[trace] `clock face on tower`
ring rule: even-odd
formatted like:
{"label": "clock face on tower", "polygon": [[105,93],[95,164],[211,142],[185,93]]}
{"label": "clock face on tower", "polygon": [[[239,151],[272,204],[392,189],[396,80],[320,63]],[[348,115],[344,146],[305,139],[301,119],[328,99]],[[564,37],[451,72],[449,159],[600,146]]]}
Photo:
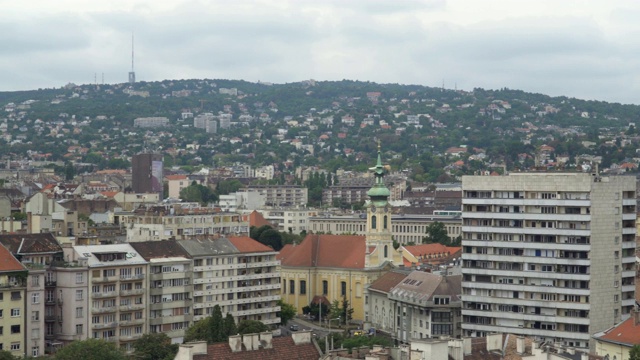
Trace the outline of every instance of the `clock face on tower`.
{"label": "clock face on tower", "polygon": [[372,206],[371,209],[372,212],[375,212],[376,211],[376,207],[374,206]]}

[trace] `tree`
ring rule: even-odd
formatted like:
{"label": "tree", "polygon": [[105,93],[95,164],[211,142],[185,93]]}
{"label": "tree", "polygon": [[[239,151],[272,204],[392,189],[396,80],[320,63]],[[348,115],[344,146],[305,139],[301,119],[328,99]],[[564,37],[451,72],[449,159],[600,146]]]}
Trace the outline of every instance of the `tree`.
{"label": "tree", "polygon": [[209,202],[213,202],[217,201],[218,197],[211,189],[206,186],[198,184],[194,181],[192,184],[185,188],[180,191],[180,197],[183,201],[190,202],[198,202],[204,205],[208,204]]}
{"label": "tree", "polygon": [[133,346],[135,350],[135,358],[143,360],[173,360],[178,350],[178,344],[172,344],[171,339],[164,333],[151,333],[144,335],[139,339],[134,342]]}
{"label": "tree", "polygon": [[255,240],[257,241],[262,233],[263,232],[270,229],[272,229],[274,228],[268,225],[264,225],[260,227],[258,227],[252,226],[250,229],[250,237]]}
{"label": "tree", "polygon": [[3,351],[0,351],[0,360],[18,360],[19,358],[12,355],[11,352],[5,350],[1,350]]}
{"label": "tree", "polygon": [[211,325],[210,326],[211,316],[196,322],[186,330],[184,340],[184,342],[203,341],[208,341]]}
{"label": "tree", "polygon": [[350,306],[349,301],[345,298],[347,297],[343,297],[342,304],[341,314],[342,322],[346,325],[352,318],[354,310],[353,307]]}
{"label": "tree", "polygon": [[286,303],[282,300],[278,300],[277,305],[281,307],[281,309],[279,313],[279,318],[280,316],[282,325],[286,326],[289,320],[293,319],[296,316],[297,312],[294,306],[290,304]]}
{"label": "tree", "polygon": [[435,243],[439,243],[447,246],[451,242],[445,227],[445,225],[441,222],[436,221],[427,226],[426,231],[426,236],[422,238],[422,242],[428,244]]}
{"label": "tree", "polygon": [[221,342],[225,341],[228,337],[224,329],[223,317],[221,311],[220,305],[215,305],[212,312],[210,324],[210,338],[206,340],[210,343]]}
{"label": "tree", "polygon": [[57,360],[75,360],[79,359],[88,360],[127,360],[127,357],[121,350],[116,347],[114,343],[99,339],[88,339],[81,341],[75,341],[62,348],[55,354],[54,359]]}
{"label": "tree", "polygon": [[235,335],[238,333],[234,318],[232,314],[228,312],[224,320],[224,330],[227,337],[230,336]]}
{"label": "tree", "polygon": [[629,360],[640,360],[640,344],[636,344],[638,345],[634,345],[629,352]]}
{"label": "tree", "polygon": [[239,334],[243,334],[259,333],[269,331],[269,327],[261,322],[256,320],[242,320],[239,324],[237,329]]}
{"label": "tree", "polygon": [[264,245],[272,247],[275,251],[279,251],[282,247],[282,237],[278,231],[274,229],[267,229],[260,234],[258,241]]}
{"label": "tree", "polygon": [[224,180],[219,182],[216,187],[216,191],[218,195],[225,195],[238,191],[241,187],[242,189],[243,185],[239,180],[235,179],[227,179],[229,180]]}

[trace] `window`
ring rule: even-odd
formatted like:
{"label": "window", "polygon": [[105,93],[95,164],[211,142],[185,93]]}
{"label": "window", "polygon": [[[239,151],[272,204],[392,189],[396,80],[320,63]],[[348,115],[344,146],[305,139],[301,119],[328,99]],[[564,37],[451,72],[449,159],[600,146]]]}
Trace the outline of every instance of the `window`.
{"label": "window", "polygon": [[35,347],[32,347],[32,356],[34,357],[38,357],[39,355],[39,348],[37,346],[33,346]]}
{"label": "window", "polygon": [[372,229],[376,229],[377,223],[377,218],[375,215],[371,217]]}
{"label": "window", "polygon": [[383,219],[383,227],[384,229],[388,229],[388,217],[385,215]]}
{"label": "window", "polygon": [[83,325],[81,324],[77,324],[76,327],[76,334],[78,335],[82,335],[83,333]]}
{"label": "window", "polygon": [[34,339],[39,339],[40,335],[40,329],[38,328],[33,328],[32,331],[31,338]]}
{"label": "window", "polygon": [[79,284],[83,283],[84,279],[83,281],[83,273],[76,273],[75,276],[76,280],[76,284]]}
{"label": "window", "polygon": [[20,309],[18,308],[13,308],[15,309],[11,309],[11,317],[19,317],[20,315]]}
{"label": "window", "polygon": [[10,347],[11,351],[15,351],[20,350],[20,343],[18,342],[13,342],[15,343],[11,343]]}
{"label": "window", "polygon": [[32,304],[38,304],[40,301],[40,293],[32,293],[32,297],[31,295],[32,300]]}
{"label": "window", "polygon": [[306,293],[306,281],[304,280],[300,280],[300,293],[301,295],[305,295]]}
{"label": "window", "polygon": [[322,283],[323,295],[328,295],[328,282],[327,280],[323,280]]}
{"label": "window", "polygon": [[345,281],[342,281],[341,284],[341,296],[346,296],[347,292],[347,286]]}
{"label": "window", "polygon": [[18,300],[22,299],[21,294],[19,291],[14,291],[12,292],[11,293],[11,300]]}
{"label": "window", "polygon": [[103,277],[111,277],[115,276],[115,269],[105,269],[107,270],[103,270]]}
{"label": "window", "polygon": [[76,300],[78,301],[83,300],[83,290],[76,290]]}
{"label": "window", "polygon": [[32,321],[39,321],[39,311],[32,311],[32,315],[31,317]]}
{"label": "window", "polygon": [[32,286],[34,287],[38,287],[39,285],[39,280],[40,276],[38,275],[33,275],[32,278]]}
{"label": "window", "polygon": [[388,245],[385,245],[384,248],[384,258],[387,258],[388,256]]}
{"label": "window", "polygon": [[295,294],[295,282],[294,280],[290,280],[289,283],[289,293],[291,294]]}
{"label": "window", "polygon": [[83,316],[83,307],[76,307],[76,318],[82,318]]}
{"label": "window", "polygon": [[11,334],[19,334],[21,331],[21,326],[19,325],[11,325]]}

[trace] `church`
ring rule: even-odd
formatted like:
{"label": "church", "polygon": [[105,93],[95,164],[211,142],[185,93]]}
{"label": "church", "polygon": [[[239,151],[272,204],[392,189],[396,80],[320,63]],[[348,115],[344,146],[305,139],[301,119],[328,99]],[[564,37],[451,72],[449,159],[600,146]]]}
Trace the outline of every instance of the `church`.
{"label": "church", "polygon": [[378,147],[377,165],[369,169],[375,177],[374,185],[367,193],[369,199],[366,203],[367,215],[366,236],[353,235],[309,234],[300,244],[286,245],[280,252],[278,258],[281,262],[282,300],[294,306],[300,314],[303,307],[309,305],[316,296],[326,299],[330,304],[335,300],[341,301],[346,298],[354,310],[352,319],[364,321],[366,299],[363,288],[393,268],[402,265],[402,253],[394,249],[391,231],[391,209],[388,203],[390,193],[383,180],[385,169],[381,161],[380,145]]}

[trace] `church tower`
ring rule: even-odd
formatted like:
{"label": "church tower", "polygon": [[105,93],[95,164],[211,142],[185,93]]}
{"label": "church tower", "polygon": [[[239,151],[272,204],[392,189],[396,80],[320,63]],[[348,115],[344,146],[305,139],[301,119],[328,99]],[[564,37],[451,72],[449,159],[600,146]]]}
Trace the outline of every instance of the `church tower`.
{"label": "church tower", "polygon": [[388,202],[390,192],[384,183],[385,167],[382,165],[381,156],[380,144],[378,144],[378,153],[376,166],[369,169],[375,177],[373,186],[366,192],[370,199],[365,204],[367,211],[366,246],[367,255],[366,258],[366,267],[376,267],[388,261],[396,265],[402,265],[402,257],[401,253],[394,249],[393,245],[391,221],[391,208]]}

